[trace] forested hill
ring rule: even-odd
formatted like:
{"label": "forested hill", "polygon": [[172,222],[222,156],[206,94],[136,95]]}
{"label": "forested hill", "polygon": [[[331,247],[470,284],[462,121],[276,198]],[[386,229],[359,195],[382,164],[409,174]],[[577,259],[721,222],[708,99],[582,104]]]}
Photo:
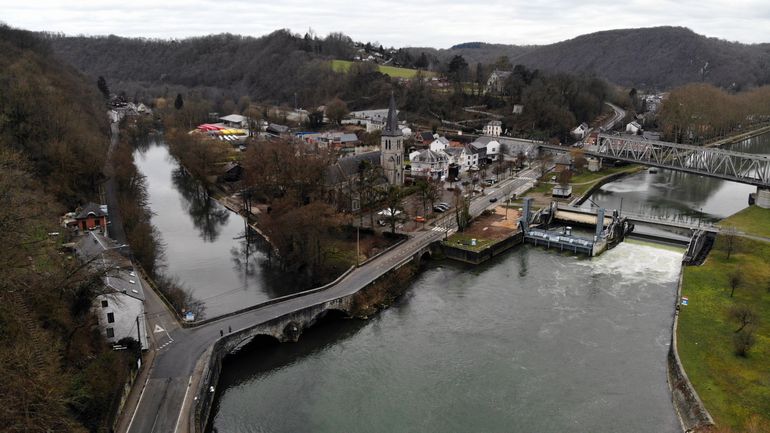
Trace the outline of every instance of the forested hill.
{"label": "forested hill", "polygon": [[115,37],[60,37],[52,34],[48,38],[58,56],[92,77],[104,76],[113,86],[127,91],[129,98],[150,88],[156,95],[167,90],[173,95],[175,85],[199,89],[203,91],[219,93],[226,92],[224,96],[237,98],[242,95],[251,95],[254,99],[282,102],[292,101],[296,92],[301,101],[323,101],[337,84],[336,74],[332,72],[327,59],[353,57],[353,42],[344,35],[333,34],[323,39],[298,37],[282,30],[260,38],[224,34],[178,40],[155,40]]}
{"label": "forested hill", "polygon": [[770,83],[770,44],[749,45],[705,37],[683,27],[659,27],[606,31],[585,35],[566,41],[541,47],[520,56],[514,61],[535,68],[556,71],[582,71],[594,73],[618,84],[643,88],[669,88],[687,83],[704,81],[725,88],[736,87],[743,88]]}
{"label": "forested hill", "polygon": [[46,191],[68,205],[81,204],[92,198],[101,175],[101,169],[109,142],[108,125],[104,102],[97,91],[96,82],[89,80],[71,66],[56,59],[49,44],[34,33],[0,25],[0,48],[3,54],[0,58],[0,146],[22,152],[32,163],[32,167]]}
{"label": "forested hill", "polygon": [[0,393],[0,432],[105,432],[111,430],[111,414],[115,412],[124,381],[136,359],[126,351],[112,351],[94,325],[98,322],[90,309],[96,295],[104,291],[103,276],[81,265],[61,248],[69,239],[57,218],[66,210],[98,199],[98,185],[109,142],[105,101],[98,92],[96,83],[55,59],[47,43],[34,34],[0,25],[0,147],[0,325],[0,375],[3,389]]}
{"label": "forested hill", "polygon": [[448,62],[454,55],[462,55],[469,64],[481,63],[493,64],[502,56],[507,56],[511,63],[553,72],[591,73],[621,85],[646,89],[666,89],[688,83],[704,81],[725,88],[744,88],[770,83],[770,44],[741,44],[702,36],[684,27],[655,27],[604,31],[583,35],[569,40],[547,45],[535,46],[502,45],[475,42],[456,45],[449,49],[415,48],[407,49],[416,56],[423,52],[443,62]]}
{"label": "forested hill", "polygon": [[[280,102],[292,102],[296,93],[306,103],[322,103],[331,96],[356,90],[365,100],[363,92],[382,93],[380,87],[365,89],[362,82],[352,85],[328,67],[328,59],[352,59],[360,47],[345,35],[334,33],[324,38],[295,35],[284,29],[260,38],[224,34],[178,40],[155,40],[114,37],[70,37],[47,35],[57,55],[92,77],[103,76],[123,89],[132,97],[147,91],[173,93],[177,86],[195,88],[233,98],[249,94],[253,99]],[[681,27],[658,27],[597,32],[554,44],[537,46],[500,45],[475,42],[457,45],[449,49],[407,48],[395,50],[391,64],[408,67],[421,67],[445,73],[453,56],[461,55],[473,71],[477,63],[494,66],[504,55],[512,65],[519,64],[549,72],[589,73],[621,85],[646,89],[667,89],[690,82],[705,81],[724,88],[740,89],[770,83],[770,44],[749,45],[708,38]]]}

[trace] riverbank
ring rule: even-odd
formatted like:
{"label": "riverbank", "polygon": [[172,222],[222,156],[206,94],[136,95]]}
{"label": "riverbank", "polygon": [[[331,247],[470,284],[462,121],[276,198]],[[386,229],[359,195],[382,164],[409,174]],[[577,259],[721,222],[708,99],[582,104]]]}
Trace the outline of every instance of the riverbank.
{"label": "riverbank", "polygon": [[[701,267],[685,267],[681,295],[688,298],[688,305],[681,307],[677,332],[679,355],[690,379],[701,399],[719,427],[727,427],[740,431],[767,431],[770,427],[770,367],[766,361],[770,356],[770,323],[765,318],[770,317],[770,271],[766,261],[770,254],[770,243],[752,239],[740,238],[734,251],[728,260],[725,248],[725,239],[720,237],[714,250]],[[740,223],[743,229],[770,224],[765,214],[748,210],[728,219]],[[749,347],[745,357],[737,354],[741,341],[754,340],[754,345]],[[739,315],[737,311],[750,311],[753,316]],[[747,318],[749,323],[744,325],[739,317]],[[734,295],[731,296],[732,286],[731,279],[735,284]]]}
{"label": "riverbank", "polygon": [[704,147],[720,147],[724,145],[736,143],[745,140],[770,132],[770,124],[750,131],[738,134],[721,139],[705,144]]}

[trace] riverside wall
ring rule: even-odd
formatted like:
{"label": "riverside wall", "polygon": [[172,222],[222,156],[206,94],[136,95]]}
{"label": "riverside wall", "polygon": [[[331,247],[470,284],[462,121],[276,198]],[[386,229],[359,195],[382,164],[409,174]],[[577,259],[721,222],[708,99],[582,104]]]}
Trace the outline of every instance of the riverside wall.
{"label": "riverside wall", "polygon": [[687,375],[678,354],[677,337],[678,320],[680,308],[679,303],[681,298],[684,269],[683,263],[678,283],[671,339],[667,360],[667,367],[668,382],[672,397],[672,401],[684,432],[705,432],[715,425],[713,419],[698,395]]}

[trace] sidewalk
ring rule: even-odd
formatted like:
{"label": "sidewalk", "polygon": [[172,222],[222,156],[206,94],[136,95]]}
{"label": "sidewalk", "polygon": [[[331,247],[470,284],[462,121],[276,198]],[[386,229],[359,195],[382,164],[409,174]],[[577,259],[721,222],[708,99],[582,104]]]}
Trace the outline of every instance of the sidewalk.
{"label": "sidewalk", "polygon": [[142,357],[142,367],[130,392],[122,411],[119,415],[116,427],[116,432],[127,432],[132,421],[143,392],[153,369],[155,360],[159,352],[169,345],[174,343],[171,334],[181,328],[174,315],[156,293],[150,284],[140,275],[141,281],[145,289],[145,312],[147,327],[146,331],[149,338],[149,347]]}

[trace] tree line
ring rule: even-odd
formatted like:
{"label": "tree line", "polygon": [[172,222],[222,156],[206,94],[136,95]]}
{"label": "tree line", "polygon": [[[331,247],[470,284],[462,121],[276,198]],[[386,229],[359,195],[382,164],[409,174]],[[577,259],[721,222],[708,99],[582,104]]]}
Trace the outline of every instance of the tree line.
{"label": "tree line", "polygon": [[765,86],[738,93],[729,92],[709,84],[695,83],[673,89],[665,100],[657,117],[664,139],[674,142],[700,145],[707,141],[719,138],[740,130],[745,130],[754,125],[770,123],[770,86]]}

